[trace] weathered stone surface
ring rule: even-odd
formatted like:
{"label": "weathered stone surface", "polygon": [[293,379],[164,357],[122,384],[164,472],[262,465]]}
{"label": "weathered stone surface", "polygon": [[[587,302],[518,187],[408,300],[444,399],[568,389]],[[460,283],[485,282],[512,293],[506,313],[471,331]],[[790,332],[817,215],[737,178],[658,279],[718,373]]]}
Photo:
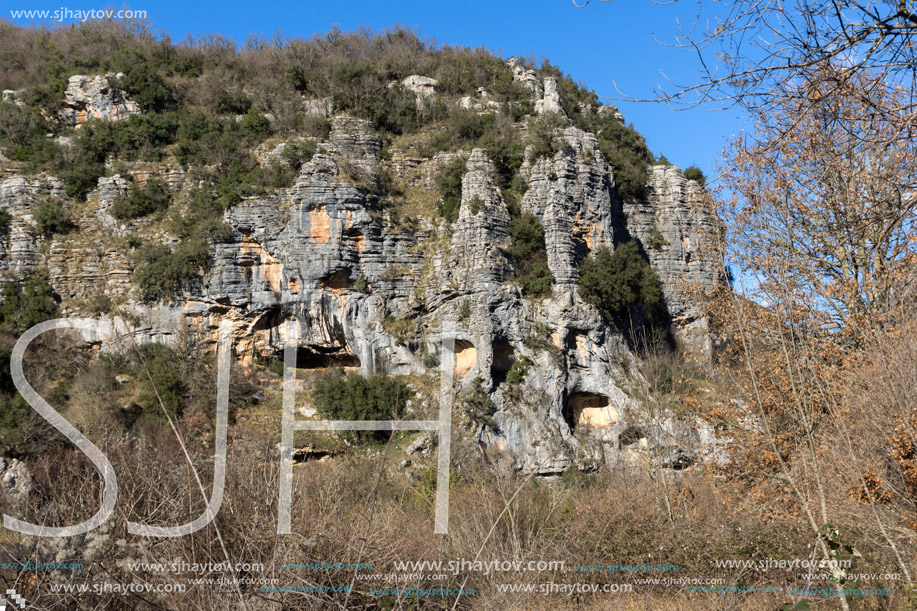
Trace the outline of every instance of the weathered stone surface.
{"label": "weathered stone surface", "polygon": [[0,457],[0,488],[7,503],[12,507],[18,509],[24,505],[35,486],[33,477],[24,464],[20,460]]}
{"label": "weathered stone surface", "polygon": [[344,173],[358,182],[367,182],[374,185],[378,177],[380,168],[379,155],[381,148],[381,141],[378,135],[373,129],[369,121],[342,115],[335,117],[332,121],[332,128],[328,141],[322,146],[337,159]]}
{"label": "weathered stone surface", "polygon": [[612,105],[604,105],[599,107],[597,111],[599,115],[606,115],[610,116],[623,125],[625,124],[625,120],[623,115],[616,106]]}
{"label": "weathered stone surface", "polygon": [[540,218],[544,226],[549,266],[557,283],[569,284],[577,282],[579,263],[592,251],[602,246],[612,247],[624,238],[620,233],[612,200],[611,170],[598,149],[598,142],[594,136],[571,126],[562,131],[562,136],[568,147],[551,157],[543,157],[522,169],[529,174],[529,188],[523,200],[523,210],[534,214]]}
{"label": "weathered stone surface", "polygon": [[332,116],[334,112],[334,105],[331,97],[323,97],[325,98],[311,99],[303,99],[303,109],[309,116],[327,118]]}
{"label": "weathered stone surface", "polygon": [[530,93],[533,100],[541,100],[544,94],[544,88],[537,76],[534,70],[524,68],[516,58],[510,58],[507,63],[513,72],[513,80],[523,85]]}
{"label": "weathered stone surface", "polygon": [[90,119],[98,119],[112,121],[125,119],[130,115],[140,112],[139,107],[122,92],[111,85],[109,78],[119,78],[123,75],[110,75],[103,76],[94,76],[77,75],[70,77],[65,93],[64,104],[60,114],[64,123],[74,126],[78,126]]}
{"label": "weathered stone surface", "polygon": [[668,307],[684,340],[696,351],[703,355],[709,355],[710,342],[706,321],[701,316],[698,299],[722,282],[722,264],[709,245],[720,235],[721,222],[707,209],[702,206],[703,189],[696,182],[686,180],[682,171],[674,166],[655,166],[650,168],[649,194],[645,201],[626,201],[623,206],[629,233],[641,242],[660,278]]}
{"label": "weathered stone surface", "polygon": [[130,280],[133,267],[125,254],[119,249],[98,244],[78,249],[55,241],[50,247],[47,262],[50,282],[64,302],[81,301],[86,305],[103,296],[122,298],[128,296],[133,288]]}
{"label": "weathered stone surface", "polygon": [[14,104],[20,106],[24,105],[21,99],[21,91],[13,90],[2,90],[2,101],[6,103]]}
{"label": "weathered stone surface", "polygon": [[553,77],[549,77],[544,80],[544,90],[543,97],[535,101],[535,110],[539,115],[546,112],[559,113],[563,113],[560,96],[557,89],[556,79]]}
{"label": "weathered stone surface", "polygon": [[408,90],[414,93],[421,100],[435,96],[436,91],[435,87],[439,84],[437,80],[432,78],[418,75],[411,75],[404,79],[401,84]]}
{"label": "weathered stone surface", "polygon": [[[697,306],[679,284],[685,280],[711,287],[717,280],[715,264],[700,257],[700,240],[718,225],[691,204],[702,192],[675,168],[653,168],[647,201],[622,203],[614,191],[614,177],[593,135],[571,126],[558,130],[559,152],[523,163],[522,176],[529,184],[520,208],[539,217],[545,230],[548,264],[556,280],[550,296],[527,299],[513,280],[507,204],[486,150],[440,152],[430,160],[396,149],[386,161],[380,160],[381,140],[368,121],[340,115],[332,119],[332,131],[290,187],[247,199],[225,213],[231,237],[212,246],[208,273],[172,300],[154,304],[139,302],[130,284],[131,264],[124,252],[102,240],[63,239],[47,246],[44,260],[28,227],[29,213],[43,196],[63,197],[61,181],[15,177],[0,183],[0,206],[13,216],[0,256],[0,268],[19,275],[38,264],[48,265],[52,284],[76,315],[107,281],[111,291],[127,300],[124,312],[136,339],[169,343],[185,337],[213,347],[221,320],[232,324],[236,356],[248,364],[256,352],[278,355],[286,343],[296,343],[299,368],[339,365],[371,372],[424,374],[426,358],[439,352],[444,325],[454,324],[456,335],[455,389],[458,398],[476,383],[489,392],[496,408],[492,426],[478,426],[473,432],[485,447],[506,451],[518,469],[556,475],[571,466],[592,469],[630,459],[623,440],[641,412],[640,403],[629,395],[638,364],[619,331],[578,296],[577,281],[582,260],[601,246],[612,247],[633,237],[642,242],[661,278],[671,311],[684,326],[702,324]],[[439,218],[419,218],[406,225],[395,224],[375,193],[383,168],[401,187],[434,191],[437,177],[458,155],[466,158],[458,220],[451,224]],[[123,236],[144,229],[146,238],[173,243],[146,218],[124,225],[109,215],[110,205],[127,191],[128,180],[117,175],[101,179],[79,224],[85,235]],[[665,443],[668,468],[681,468],[706,456],[698,426],[682,427],[664,413],[657,419],[674,432]],[[131,174],[137,182],[162,175],[176,193],[191,189],[179,168],[134,164]],[[537,84],[538,101],[555,100],[556,87]],[[669,244],[654,251],[649,245],[655,228]],[[508,371],[524,363],[522,381],[507,382]],[[116,346],[110,329],[88,339]],[[282,147],[259,151],[263,162],[280,155]],[[116,318],[114,327],[123,333],[126,321]],[[18,246],[9,244],[15,230]]]}
{"label": "weathered stone surface", "polygon": [[111,177],[103,177],[99,179],[97,188],[98,196],[97,218],[103,227],[117,235],[124,235],[125,229],[122,223],[113,217],[110,213],[111,206],[119,199],[126,196],[129,190],[129,182],[123,177],[117,174]]}
{"label": "weathered stone surface", "polygon": [[27,178],[15,176],[0,183],[0,209],[5,210],[12,217],[6,229],[0,231],[0,270],[12,272],[18,275],[24,275],[33,270],[41,264],[41,256],[38,249],[39,238],[33,227],[32,214],[41,201],[51,198],[60,199],[65,197],[62,181],[52,177]]}

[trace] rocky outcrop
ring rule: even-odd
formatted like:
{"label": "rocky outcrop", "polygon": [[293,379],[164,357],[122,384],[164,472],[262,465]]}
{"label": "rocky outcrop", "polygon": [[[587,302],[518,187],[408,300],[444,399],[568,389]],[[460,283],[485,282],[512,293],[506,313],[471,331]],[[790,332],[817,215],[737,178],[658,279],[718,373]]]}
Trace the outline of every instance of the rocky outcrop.
{"label": "rocky outcrop", "polygon": [[33,476],[22,462],[17,459],[12,459],[0,457],[0,491],[7,505],[5,509],[16,508],[22,508],[35,487]]}
{"label": "rocky outcrop", "polygon": [[2,90],[2,102],[7,103],[14,104],[18,106],[23,106],[23,103],[21,99],[21,91],[13,90]]}
{"label": "rocky outcrop", "polygon": [[11,218],[7,226],[0,229],[0,271],[10,272],[21,278],[43,263],[38,248],[39,237],[33,226],[33,212],[40,202],[47,199],[65,199],[62,181],[52,177],[29,178],[14,176],[0,183],[0,210],[6,211]]}
{"label": "rocky outcrop", "polygon": [[699,305],[705,294],[722,282],[722,264],[712,245],[718,243],[722,230],[720,221],[703,203],[703,189],[697,182],[686,180],[682,171],[674,166],[654,166],[649,169],[648,197],[642,201],[634,200],[623,203],[628,232],[642,243],[650,261],[660,278],[668,307],[674,319],[677,332],[690,348],[701,355],[709,356],[711,348],[709,333]]}
{"label": "rocky outcrop", "polygon": [[506,61],[513,73],[513,80],[521,85],[529,92],[537,114],[542,114],[547,112],[565,114],[561,105],[561,99],[558,91],[556,77],[546,77],[543,82],[539,80],[534,70],[524,68],[516,58],[511,58]]}
{"label": "rocky outcrop", "polygon": [[[688,281],[711,287],[717,281],[716,266],[701,256],[701,240],[718,226],[693,204],[702,191],[674,168],[653,167],[647,200],[621,203],[614,190],[614,176],[593,135],[571,126],[556,131],[557,153],[524,162],[521,173],[528,184],[520,209],[539,217],[545,231],[548,265],[555,279],[551,294],[539,299],[525,298],[513,278],[509,230],[510,212],[486,150],[440,152],[430,160],[399,150],[381,161],[381,140],[368,121],[342,115],[332,118],[332,130],[291,186],[246,199],[225,213],[230,237],[212,246],[208,273],[171,300],[155,304],[138,302],[129,281],[132,266],[128,255],[107,239],[142,230],[146,238],[171,243],[148,218],[124,224],[109,215],[111,204],[126,193],[129,181],[120,175],[103,178],[79,221],[83,237],[57,241],[38,250],[28,217],[41,197],[64,197],[59,180],[13,178],[0,183],[0,206],[13,216],[0,253],[0,269],[19,277],[39,264],[48,266],[52,284],[74,314],[104,288],[124,302],[124,314],[138,340],[170,342],[188,336],[213,347],[221,320],[232,323],[236,356],[249,364],[256,353],[280,355],[287,342],[296,344],[298,367],[306,369],[342,365],[369,373],[424,374],[439,349],[444,325],[455,325],[457,406],[465,392],[479,386],[489,393],[496,410],[491,419],[470,429],[483,446],[508,453],[517,469],[555,475],[572,466],[588,470],[629,460],[625,440],[637,421],[650,430],[631,385],[640,370],[621,332],[578,296],[577,281],[582,260],[601,246],[612,247],[633,237],[641,241],[661,278],[670,309],[680,324],[698,324],[700,311],[680,283]],[[458,218],[454,223],[421,216],[404,225],[395,223],[378,193],[383,175],[407,189],[434,190],[437,177],[459,154],[466,158]],[[680,468],[703,454],[697,434],[672,428],[669,467]],[[180,169],[163,164],[155,168],[135,164],[132,177],[141,182],[157,174],[176,192],[192,188]],[[547,81],[533,89],[546,112],[555,100],[556,88]],[[270,146],[258,154],[262,164],[281,154],[281,146]],[[114,335],[103,333],[102,341],[114,345]],[[115,320],[116,328],[123,332],[126,320]]]}
{"label": "rocky outcrop", "polygon": [[597,112],[600,116],[610,116],[624,126],[625,120],[623,115],[617,107],[613,105],[604,105],[598,107]]}
{"label": "rocky outcrop", "polygon": [[311,99],[307,99],[303,100],[303,110],[308,116],[327,118],[332,116],[334,112],[334,105],[331,97],[323,97],[325,98]]}
{"label": "rocky outcrop", "polygon": [[522,167],[529,178],[529,188],[523,199],[523,210],[534,214],[540,218],[544,227],[549,266],[557,284],[572,284],[577,281],[579,263],[592,251],[602,246],[612,247],[624,237],[616,234],[616,216],[613,204],[610,168],[598,149],[598,142],[594,136],[574,127],[562,130],[562,138],[568,146],[552,157],[544,157]]}
{"label": "rocky outcrop", "polygon": [[411,75],[404,79],[401,83],[404,88],[414,93],[417,97],[419,102],[434,96],[436,92],[436,86],[439,84],[437,80],[432,78],[418,75]]}
{"label": "rocky outcrop", "polygon": [[337,158],[339,164],[344,173],[356,181],[366,183],[374,187],[378,179],[380,167],[379,154],[381,150],[381,141],[378,135],[373,129],[369,121],[341,115],[336,117],[332,121],[332,128],[327,142],[323,144],[323,148]]}
{"label": "rocky outcrop", "polygon": [[549,77],[544,80],[544,92],[541,99],[535,99],[535,107],[536,113],[541,114],[546,112],[557,113],[563,113],[560,96],[557,87],[557,83],[555,77]]}
{"label": "rocky outcrop", "polygon": [[77,75],[70,77],[65,93],[64,103],[60,113],[61,118],[64,123],[74,126],[78,126],[90,119],[97,119],[111,121],[121,120],[140,111],[139,106],[117,88],[112,86],[110,79],[117,79],[124,76],[120,74],[116,75],[110,74],[104,76],[91,76]]}
{"label": "rocky outcrop", "polygon": [[528,90],[533,100],[538,100],[543,98],[544,92],[544,88],[535,71],[531,69],[525,69],[518,59],[514,58],[510,58],[507,63],[513,74],[513,80],[520,84]]}

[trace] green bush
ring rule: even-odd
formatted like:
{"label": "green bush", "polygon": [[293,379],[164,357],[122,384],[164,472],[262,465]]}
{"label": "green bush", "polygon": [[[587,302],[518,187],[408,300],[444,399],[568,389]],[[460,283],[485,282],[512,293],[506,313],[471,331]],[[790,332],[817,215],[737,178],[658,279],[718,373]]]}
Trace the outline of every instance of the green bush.
{"label": "green bush", "polygon": [[261,113],[254,109],[250,109],[239,123],[239,130],[244,137],[252,141],[262,140],[271,134],[272,130],[269,120]]}
{"label": "green bush", "polygon": [[0,305],[0,331],[15,335],[19,335],[38,323],[54,318],[58,311],[58,297],[49,283],[47,272],[39,272],[34,274],[23,283],[12,281],[5,282],[2,289],[3,301]]}
{"label": "green bush", "polygon": [[57,144],[46,136],[51,131],[51,127],[38,110],[24,107],[5,102],[0,102],[0,143],[9,158],[16,161],[28,162],[36,166],[52,161],[57,158],[59,151]]}
{"label": "green bush", "polygon": [[576,490],[591,487],[598,481],[597,476],[593,473],[586,473],[575,467],[568,467],[562,474],[560,479],[562,484],[565,489],[572,489]]}
{"label": "green bush", "polygon": [[651,250],[657,251],[670,244],[664,237],[656,225],[654,224],[646,240],[646,244]]}
{"label": "green bush", "polygon": [[514,362],[510,370],[507,374],[506,380],[508,383],[517,385],[523,383],[530,367],[534,364],[531,358],[526,356],[522,356]]}
{"label": "green bush", "polygon": [[22,430],[31,410],[29,406],[15,388],[10,371],[10,364],[13,340],[5,338],[0,338],[0,455],[16,455],[21,454],[27,450],[23,441]]}
{"label": "green bush", "polygon": [[237,171],[239,166],[244,166],[247,172],[257,166],[248,149],[261,142],[272,132],[269,121],[259,112],[250,109],[240,122],[224,116],[209,117],[200,109],[180,114],[176,132],[177,147],[176,156],[183,167],[209,165],[216,166],[219,172]]}
{"label": "green bush", "polygon": [[478,196],[476,195],[472,197],[469,203],[470,210],[475,216],[484,210],[484,201]]}
{"label": "green bush", "polygon": [[443,197],[437,204],[438,213],[450,222],[454,222],[458,219],[462,194],[462,180],[465,172],[466,158],[459,156],[452,160],[436,179],[436,185]]}
{"label": "green bush", "polygon": [[691,165],[685,170],[684,175],[687,180],[693,180],[697,182],[702,186],[704,186],[706,181],[706,177],[702,171],[699,167],[695,165]]}
{"label": "green bush", "polygon": [[560,137],[556,135],[555,131],[567,125],[565,118],[558,113],[545,113],[535,120],[529,123],[528,142],[530,148],[528,152],[532,160],[536,160],[542,157],[551,157],[566,146]]}
{"label": "green bush", "polygon": [[124,68],[124,76],[115,84],[131,96],[143,112],[161,112],[173,109],[176,103],[173,93],[163,77],[150,64],[145,57],[139,55]]}
{"label": "green bush", "polygon": [[163,244],[151,244],[140,246],[134,253],[135,268],[132,280],[140,289],[143,300],[152,300],[172,296],[176,291],[187,287],[199,278],[209,262],[210,242],[223,241],[229,238],[230,228],[221,220],[224,208],[222,199],[204,191],[199,191],[192,198],[183,212],[176,211],[170,219],[170,227],[180,240],[173,250]]}
{"label": "green bush", "polygon": [[308,163],[317,151],[317,143],[313,140],[306,140],[302,141],[292,142],[287,143],[282,152],[281,156],[294,170],[298,172],[304,164]]}
{"label": "green bush", "polygon": [[595,132],[601,151],[612,168],[618,195],[625,200],[645,198],[648,179],[647,168],[653,161],[653,156],[646,145],[644,138],[631,125],[626,127],[609,116]]}
{"label": "green bush", "polygon": [[4,209],[0,209],[0,232],[5,232],[9,227],[10,222],[12,221],[12,217],[8,211]]}
{"label": "green bush", "polygon": [[106,169],[103,163],[99,163],[87,157],[77,157],[68,169],[64,179],[64,185],[65,193],[70,197],[77,200],[85,200],[89,192],[96,187],[99,178],[105,175]]}
{"label": "green bush", "polygon": [[448,130],[453,139],[453,146],[459,146],[476,141],[493,128],[495,117],[494,113],[479,114],[473,109],[464,109],[456,106],[449,114],[447,122]]}
{"label": "green bush", "polygon": [[471,386],[460,398],[458,402],[461,410],[467,419],[472,423],[493,430],[496,428],[494,418],[497,408],[493,402],[490,395],[484,385],[483,381],[480,377],[476,377],[473,381]]}
{"label": "green bush", "polygon": [[301,142],[287,142],[281,153],[281,158],[286,163],[268,163],[264,168],[256,169],[255,173],[260,171],[262,186],[276,188],[288,188],[294,183],[302,166],[310,160],[317,151],[317,144],[311,140],[306,140]]}
{"label": "green bush", "polygon": [[45,236],[67,233],[73,228],[73,224],[70,220],[69,215],[65,209],[59,202],[52,200],[44,200],[38,204],[33,213],[33,223],[36,230],[41,234]]}
{"label": "green bush", "polygon": [[137,402],[143,415],[149,419],[163,418],[162,407],[172,416],[181,416],[184,411],[188,391],[187,386],[176,365],[182,359],[169,347],[161,344],[151,343],[140,347],[144,370],[138,375],[141,385],[141,392]]}
{"label": "green bush", "polygon": [[214,108],[216,112],[223,114],[229,114],[238,115],[247,113],[252,106],[252,100],[242,92],[230,92],[225,89],[221,89],[218,93],[214,102]]}
{"label": "green bush", "polygon": [[[337,420],[390,420],[403,413],[403,405],[415,395],[406,384],[395,378],[384,375],[365,377],[355,373],[335,372],[320,378],[316,383],[311,395],[317,412],[323,418]],[[390,436],[385,431],[352,431],[343,435],[357,442],[384,441]]]}
{"label": "green bush", "polygon": [[123,221],[143,217],[168,208],[171,200],[166,184],[161,179],[149,179],[141,189],[132,184],[128,195],[115,201],[110,208],[110,212],[115,218]]}
{"label": "green bush", "polygon": [[25,424],[32,415],[28,405],[15,389],[10,372],[10,359],[14,339],[35,325],[55,317],[58,312],[58,297],[50,286],[46,272],[40,271],[23,283],[15,281],[8,281],[3,284],[2,291],[3,300],[0,304],[0,330],[4,335],[0,336],[0,455],[20,455],[30,450],[30,443],[24,438],[23,429]]}
{"label": "green bush", "polygon": [[414,94],[398,86],[389,87],[389,83],[396,79],[395,75],[384,67],[365,60],[357,61],[343,61],[331,70],[331,92],[336,108],[370,120],[380,131],[398,134],[416,130],[422,122],[418,114]]}
{"label": "green bush", "polygon": [[65,176],[65,190],[70,197],[82,200],[96,186],[98,179],[106,174],[105,164],[109,157],[116,159],[159,161],[164,154],[165,147],[174,142],[179,125],[179,113],[134,115],[123,121],[112,122],[96,120],[89,121],[82,125],[75,138],[69,161],[61,166]]}
{"label": "green bush", "polygon": [[163,114],[133,115],[126,120],[113,122],[93,120],[82,125],[75,139],[68,163],[62,164],[67,179],[69,195],[82,199],[88,191],[95,187],[97,179],[105,174],[105,163],[109,157],[114,159],[158,161],[162,159],[166,147],[175,141],[180,113],[167,113]]}
{"label": "green bush", "polygon": [[635,318],[651,326],[662,326],[668,324],[669,318],[664,298],[656,273],[640,252],[638,244],[633,240],[619,245],[613,253],[606,247],[602,247],[592,256],[584,260],[580,270],[579,291],[584,300],[597,307],[607,320],[628,326]]}
{"label": "green bush", "polygon": [[188,286],[191,281],[198,279],[209,258],[209,248],[207,242],[196,240],[192,242],[181,243],[173,250],[164,245],[156,244],[145,245],[139,248],[134,256],[135,268],[132,281],[140,287],[142,299],[149,301],[164,297],[170,297],[178,290]]}
{"label": "green bush", "polygon": [[508,251],[514,260],[518,279],[522,288],[523,294],[531,296],[550,294],[551,286],[554,280],[547,263],[547,259],[544,230],[538,218],[530,213],[526,213],[521,216],[511,219],[509,227],[511,242]]}
{"label": "green bush", "polygon": [[506,191],[514,187],[515,179],[519,177],[518,171],[522,164],[524,154],[525,144],[522,139],[518,137],[513,121],[513,117],[507,113],[502,110],[497,114],[492,127],[486,131],[476,142],[475,146],[486,149],[489,158],[493,161],[497,174],[497,184]]}

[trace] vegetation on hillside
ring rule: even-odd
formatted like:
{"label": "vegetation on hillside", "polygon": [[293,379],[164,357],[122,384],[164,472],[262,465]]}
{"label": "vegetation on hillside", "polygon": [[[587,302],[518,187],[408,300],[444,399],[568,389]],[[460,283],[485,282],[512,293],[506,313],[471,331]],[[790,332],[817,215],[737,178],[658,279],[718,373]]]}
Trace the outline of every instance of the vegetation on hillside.
{"label": "vegetation on hillside", "polygon": [[554,278],[548,266],[544,232],[543,226],[537,217],[530,213],[526,213],[511,219],[509,227],[511,241],[508,251],[515,264],[518,281],[522,288],[523,294],[530,296],[549,295]]}
{"label": "vegetation on hillside", "polygon": [[596,306],[606,319],[627,327],[646,325],[650,327],[664,328],[670,321],[657,274],[642,254],[636,241],[630,241],[619,245],[612,251],[606,247],[599,248],[594,254],[583,261],[578,282],[580,295],[588,302]]}
{"label": "vegetation on hillside", "polygon": [[[365,377],[355,373],[331,372],[317,381],[312,392],[312,398],[319,415],[329,420],[395,420],[415,394],[404,382],[396,378],[384,375]],[[345,438],[358,442],[385,441],[391,434],[383,431],[351,431],[344,434]]]}

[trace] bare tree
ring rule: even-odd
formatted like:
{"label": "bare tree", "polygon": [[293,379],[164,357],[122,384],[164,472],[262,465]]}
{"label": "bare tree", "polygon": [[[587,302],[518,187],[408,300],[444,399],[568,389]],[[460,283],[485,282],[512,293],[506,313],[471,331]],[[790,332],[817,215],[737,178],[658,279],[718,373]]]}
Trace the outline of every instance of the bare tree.
{"label": "bare tree", "polygon": [[[914,89],[917,58],[914,37],[917,32],[917,15],[910,0],[786,0],[738,0],[705,4],[697,0],[693,19],[687,24],[677,23],[677,33],[673,42],[660,41],[666,45],[684,48],[697,56],[700,75],[696,82],[682,83],[672,81],[655,91],[652,100],[678,105],[733,105],[759,109],[786,99],[800,100],[801,84],[815,80],[824,84],[825,74],[831,74],[836,88],[844,87],[855,74],[868,73],[877,81],[906,91],[907,95],[888,106],[875,106],[875,112],[898,112],[917,108]],[[572,0],[576,6],[583,7],[592,2]],[[677,4],[680,0],[673,0],[659,5]]]}
{"label": "bare tree", "polygon": [[727,255],[746,275],[756,277],[761,296],[770,296],[776,290],[793,294],[794,302],[822,315],[822,324],[853,337],[860,336],[867,319],[903,298],[914,282],[913,270],[917,249],[914,227],[917,220],[917,150],[912,128],[870,111],[874,106],[902,106],[906,93],[860,74],[838,90],[831,79],[805,86],[806,103],[799,101],[799,96],[772,104],[767,111],[760,111],[754,128],[755,138],[739,138],[727,149],[717,211],[731,229]]}

